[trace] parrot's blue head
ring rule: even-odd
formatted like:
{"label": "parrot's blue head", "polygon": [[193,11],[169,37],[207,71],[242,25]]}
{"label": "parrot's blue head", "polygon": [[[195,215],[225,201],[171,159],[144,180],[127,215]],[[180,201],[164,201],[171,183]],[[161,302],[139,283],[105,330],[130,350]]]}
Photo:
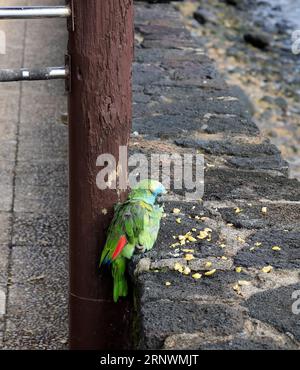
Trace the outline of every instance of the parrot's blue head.
{"label": "parrot's blue head", "polygon": [[147,180],[142,180],[131,192],[129,195],[130,200],[131,199],[137,199],[142,200],[149,204],[153,205],[158,202],[161,196],[167,193],[167,192],[164,186],[159,182],[155,180],[151,180],[145,179]]}

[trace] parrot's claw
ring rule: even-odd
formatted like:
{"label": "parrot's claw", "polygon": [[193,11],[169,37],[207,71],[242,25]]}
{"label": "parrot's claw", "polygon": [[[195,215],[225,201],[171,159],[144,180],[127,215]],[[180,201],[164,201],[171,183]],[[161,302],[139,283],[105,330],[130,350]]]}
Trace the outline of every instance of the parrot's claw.
{"label": "parrot's claw", "polygon": [[137,244],[139,245],[136,245],[136,248],[139,253],[144,253],[145,251],[145,247],[141,245]]}

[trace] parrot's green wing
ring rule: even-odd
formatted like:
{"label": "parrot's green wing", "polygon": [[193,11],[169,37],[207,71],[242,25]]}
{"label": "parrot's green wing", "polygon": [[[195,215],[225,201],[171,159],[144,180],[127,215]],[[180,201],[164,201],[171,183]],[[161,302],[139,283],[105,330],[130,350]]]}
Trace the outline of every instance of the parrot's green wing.
{"label": "parrot's green wing", "polygon": [[157,206],[153,206],[153,208],[151,212],[147,212],[144,217],[144,223],[143,228],[139,235],[139,239],[138,237],[140,249],[144,252],[152,249],[154,245],[157,238],[160,226],[160,222],[163,214],[163,210],[161,207]]}
{"label": "parrot's green wing", "polygon": [[136,246],[139,249],[148,250],[152,248],[158,235],[160,221],[162,214],[161,208],[149,205],[142,201],[129,201],[116,207],[116,211],[113,219],[108,231],[107,241],[101,256],[100,265],[105,264],[109,264],[120,255],[130,259],[134,252]]}

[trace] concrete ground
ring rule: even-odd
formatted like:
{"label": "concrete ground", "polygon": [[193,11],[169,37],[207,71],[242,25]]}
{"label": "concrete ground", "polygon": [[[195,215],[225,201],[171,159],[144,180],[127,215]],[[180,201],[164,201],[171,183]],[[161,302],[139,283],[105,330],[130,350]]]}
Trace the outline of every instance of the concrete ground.
{"label": "concrete ground", "polygon": [[[203,152],[206,162],[204,202],[181,202],[181,194],[174,194],[180,201],[168,203],[159,240],[154,250],[145,256],[135,258],[131,266],[136,302],[136,346],[143,348],[299,348],[300,339],[299,316],[292,313],[292,293],[299,289],[299,211],[300,187],[298,182],[287,178],[288,168],[277,149],[261,137],[245,106],[231,91],[208,58],[200,39],[194,39],[184,27],[179,14],[170,4],[150,5],[139,2],[136,6],[136,61],[134,65],[134,115],[133,130],[137,132],[132,139],[131,150],[143,151],[147,156],[153,152]],[[62,349],[67,347],[67,131],[60,123],[60,114],[67,109],[63,81],[0,84],[0,142],[0,347],[14,349]],[[43,66],[63,65],[66,46],[66,29],[64,20],[1,22],[0,29],[7,32],[7,55],[0,55],[0,67]],[[208,235],[184,247],[176,245],[173,237],[195,228],[198,233],[209,227]],[[193,249],[193,259],[186,258],[185,248]],[[48,4],[47,0],[27,1],[28,4]],[[178,264],[191,270],[187,275],[181,273]],[[211,269],[218,270],[210,277],[204,274]],[[272,272],[263,272],[262,268],[271,265]],[[180,215],[174,215],[173,208],[180,208]],[[194,273],[203,274],[201,279],[193,278]],[[271,250],[274,245],[281,246],[279,251]],[[16,6],[26,1],[15,1]],[[262,207],[267,207],[267,213],[262,212]],[[182,223],[175,222],[179,216]]]}
{"label": "concrete ground", "polygon": [[[67,128],[60,123],[61,112],[66,112],[66,98],[63,81],[7,83],[0,84],[0,213],[0,347],[29,349],[48,348],[64,348],[67,340],[67,152]],[[5,32],[7,48],[6,55],[0,55],[0,68],[13,68],[64,65],[64,56],[66,48],[66,20],[20,20],[18,21],[1,21],[0,30]],[[29,1],[15,0],[13,5],[50,5],[48,0],[35,0]],[[11,5],[11,1],[2,1],[0,5]],[[60,4],[62,1],[52,0],[51,4]]]}

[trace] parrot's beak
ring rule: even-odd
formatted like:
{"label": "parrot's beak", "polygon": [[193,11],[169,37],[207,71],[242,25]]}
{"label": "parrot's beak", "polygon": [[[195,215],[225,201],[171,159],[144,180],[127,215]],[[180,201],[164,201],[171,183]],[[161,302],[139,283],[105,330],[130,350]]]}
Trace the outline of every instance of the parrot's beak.
{"label": "parrot's beak", "polygon": [[160,205],[164,204],[165,200],[165,198],[163,194],[166,194],[168,193],[166,192],[161,195],[159,195],[156,199],[156,203]]}

